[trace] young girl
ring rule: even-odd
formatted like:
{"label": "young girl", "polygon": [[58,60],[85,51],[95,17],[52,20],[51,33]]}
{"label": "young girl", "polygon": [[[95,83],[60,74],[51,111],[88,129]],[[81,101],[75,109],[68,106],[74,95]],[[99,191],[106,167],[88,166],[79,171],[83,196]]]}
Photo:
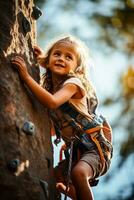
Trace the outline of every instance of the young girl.
{"label": "young girl", "polygon": [[[60,192],[65,193],[74,200],[93,200],[93,195],[91,191],[91,181],[107,172],[110,164],[112,148],[111,145],[111,129],[106,121],[102,116],[101,120],[97,118],[95,112],[97,105],[97,100],[95,92],[91,84],[86,77],[86,69],[89,63],[87,49],[83,43],[77,39],[71,36],[63,37],[54,42],[48,49],[44,56],[39,47],[34,47],[35,54],[41,66],[45,67],[46,71],[43,77],[41,87],[29,74],[25,62],[21,57],[17,56],[11,60],[12,62],[17,68],[21,78],[27,85],[40,102],[50,110],[52,120],[56,129],[58,137],[61,136],[65,143],[67,148],[69,148],[73,138],[73,156],[72,160],[70,183],[68,188],[66,188],[66,182],[68,166],[66,162],[62,162],[56,167],[55,172],[57,183],[57,188]],[[88,128],[84,127],[88,124]],[[70,114],[67,110],[72,113]],[[73,116],[75,112],[75,117]]]}

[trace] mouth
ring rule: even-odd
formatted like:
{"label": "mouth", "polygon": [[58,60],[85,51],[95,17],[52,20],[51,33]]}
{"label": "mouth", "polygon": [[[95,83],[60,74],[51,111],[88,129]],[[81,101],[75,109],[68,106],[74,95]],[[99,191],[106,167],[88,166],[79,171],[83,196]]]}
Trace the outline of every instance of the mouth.
{"label": "mouth", "polygon": [[57,63],[59,64],[55,64],[56,68],[57,67],[65,68],[65,66],[61,64]]}

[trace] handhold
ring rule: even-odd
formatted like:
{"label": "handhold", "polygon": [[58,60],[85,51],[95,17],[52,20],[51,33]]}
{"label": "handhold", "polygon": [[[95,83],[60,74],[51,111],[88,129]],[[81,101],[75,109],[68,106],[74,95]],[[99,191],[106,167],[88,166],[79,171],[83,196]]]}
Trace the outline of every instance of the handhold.
{"label": "handhold", "polygon": [[36,6],[33,7],[32,17],[36,20],[42,15],[42,11],[40,10],[41,9]]}
{"label": "handhold", "polygon": [[34,135],[35,133],[35,126],[32,122],[28,121],[26,121],[23,126],[22,129],[27,135]]}
{"label": "handhold", "polygon": [[7,163],[7,165],[8,169],[12,172],[16,172],[20,163],[19,159],[14,159],[10,161]]}
{"label": "handhold", "polygon": [[46,200],[50,199],[49,198],[49,194],[48,183],[47,182],[40,179],[39,181],[42,188],[43,189]]}
{"label": "handhold", "polygon": [[25,16],[24,18],[23,16],[22,25],[23,29],[25,34],[31,31],[31,27],[30,23]]}

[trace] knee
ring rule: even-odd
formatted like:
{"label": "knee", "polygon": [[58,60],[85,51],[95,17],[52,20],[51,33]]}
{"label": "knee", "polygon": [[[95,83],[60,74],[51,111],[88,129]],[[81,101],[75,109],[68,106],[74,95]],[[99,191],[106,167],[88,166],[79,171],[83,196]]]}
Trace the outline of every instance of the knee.
{"label": "knee", "polygon": [[83,168],[84,167],[76,166],[75,166],[72,171],[71,176],[73,182],[80,182],[84,180],[85,179],[86,181],[87,177],[85,171]]}

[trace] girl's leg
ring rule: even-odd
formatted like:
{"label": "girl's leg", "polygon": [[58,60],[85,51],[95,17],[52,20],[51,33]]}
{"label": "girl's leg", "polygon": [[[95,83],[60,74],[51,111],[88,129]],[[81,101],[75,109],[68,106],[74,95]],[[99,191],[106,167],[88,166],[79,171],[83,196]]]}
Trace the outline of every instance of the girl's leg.
{"label": "girl's leg", "polygon": [[93,196],[89,182],[89,179],[93,177],[93,171],[90,165],[83,161],[79,161],[75,166],[72,171],[72,172],[71,176],[73,184],[75,188],[77,199],[78,200],[93,200]]}
{"label": "girl's leg", "polygon": [[[64,175],[64,169],[63,171],[64,167],[64,163],[65,164],[67,163],[63,162],[61,164],[60,162],[60,166],[59,164],[54,170],[54,174],[56,179],[57,184],[56,185],[57,190],[61,193],[65,194],[66,190],[66,184],[65,186],[66,178]],[[69,185],[69,187],[67,195],[68,196],[72,199],[75,200],[77,200],[76,195],[75,189],[73,185]]]}

